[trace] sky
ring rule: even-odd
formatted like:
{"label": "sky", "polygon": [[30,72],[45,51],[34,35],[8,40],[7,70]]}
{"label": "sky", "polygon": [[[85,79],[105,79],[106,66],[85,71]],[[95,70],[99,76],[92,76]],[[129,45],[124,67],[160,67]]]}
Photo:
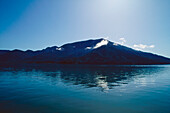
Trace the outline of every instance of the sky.
{"label": "sky", "polygon": [[111,41],[120,43],[123,45],[128,46],[133,48],[166,56],[170,58],[170,4],[170,0],[14,0],[0,0],[0,49],[3,50],[10,49],[8,50],[18,49],[25,50],[29,49],[36,50],[42,49],[51,46],[60,46],[66,43],[90,39],[95,39],[103,37]]}

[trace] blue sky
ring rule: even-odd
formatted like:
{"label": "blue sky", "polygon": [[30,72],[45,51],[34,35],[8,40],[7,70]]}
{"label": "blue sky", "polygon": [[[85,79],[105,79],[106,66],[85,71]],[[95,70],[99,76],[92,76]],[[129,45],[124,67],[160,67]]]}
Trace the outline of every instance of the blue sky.
{"label": "blue sky", "polygon": [[135,48],[140,49],[151,52],[170,57],[170,1],[168,0],[14,0],[0,0],[0,49],[20,49],[24,50],[31,49],[36,50],[44,48],[55,45],[60,46],[64,43],[96,38],[102,37],[106,37],[110,40],[115,42],[119,42],[125,45]]}

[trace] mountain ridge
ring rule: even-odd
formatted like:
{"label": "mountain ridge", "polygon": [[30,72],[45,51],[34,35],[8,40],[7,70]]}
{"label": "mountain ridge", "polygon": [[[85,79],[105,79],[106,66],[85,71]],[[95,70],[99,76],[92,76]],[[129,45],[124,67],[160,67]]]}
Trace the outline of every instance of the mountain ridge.
{"label": "mountain ridge", "polygon": [[11,50],[13,51],[7,50],[0,50],[0,64],[19,64],[19,63],[23,64],[28,63],[26,64],[33,63],[47,63],[68,64],[101,64],[122,65],[131,65],[160,64],[170,64],[170,58],[169,58],[151,53],[135,50],[131,48],[124,46],[114,42],[112,42],[106,39],[100,38],[100,39],[80,41],[76,42],[70,43],[65,44],[59,47],[57,46],[48,47],[44,49],[35,51],[31,50],[21,51],[23,50]]}

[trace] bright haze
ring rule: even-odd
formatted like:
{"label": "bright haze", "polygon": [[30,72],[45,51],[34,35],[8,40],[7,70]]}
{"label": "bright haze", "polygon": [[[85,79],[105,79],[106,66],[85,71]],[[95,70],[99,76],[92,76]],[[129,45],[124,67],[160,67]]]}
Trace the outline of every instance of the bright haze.
{"label": "bright haze", "polygon": [[25,50],[29,49],[36,50],[45,48],[49,46],[60,46],[66,43],[90,39],[105,37],[114,42],[119,42],[123,45],[126,45],[133,48],[158,54],[170,57],[170,44],[169,46],[170,40],[170,1],[168,0],[101,0],[14,0],[0,0],[0,49],[11,49],[9,50],[18,49]]}

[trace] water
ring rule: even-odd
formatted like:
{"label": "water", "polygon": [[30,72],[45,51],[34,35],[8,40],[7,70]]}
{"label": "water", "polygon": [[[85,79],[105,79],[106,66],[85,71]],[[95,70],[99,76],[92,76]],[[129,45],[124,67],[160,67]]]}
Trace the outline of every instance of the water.
{"label": "water", "polygon": [[37,66],[29,66],[13,68],[0,68],[0,112],[5,113],[170,113],[170,65],[134,66],[113,66],[101,65],[97,66],[79,65],[41,65]]}

